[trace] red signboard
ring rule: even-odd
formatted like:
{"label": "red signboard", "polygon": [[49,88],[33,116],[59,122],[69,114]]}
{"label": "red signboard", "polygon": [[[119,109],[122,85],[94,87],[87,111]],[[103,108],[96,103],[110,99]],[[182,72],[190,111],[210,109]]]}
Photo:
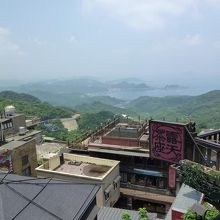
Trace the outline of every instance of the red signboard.
{"label": "red signboard", "polygon": [[169,168],[169,175],[168,186],[171,188],[175,188],[176,186],[176,169],[171,166]]}
{"label": "red signboard", "polygon": [[173,163],[179,163],[180,160],[184,159],[184,125],[168,123],[167,122],[155,121],[150,121],[149,130],[150,128],[150,155],[153,159],[154,158],[167,161]]}

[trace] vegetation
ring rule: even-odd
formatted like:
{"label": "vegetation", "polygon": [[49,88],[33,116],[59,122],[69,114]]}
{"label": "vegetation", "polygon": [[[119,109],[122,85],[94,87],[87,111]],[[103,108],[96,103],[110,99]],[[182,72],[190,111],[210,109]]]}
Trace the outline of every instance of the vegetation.
{"label": "vegetation", "polygon": [[[211,209],[206,211],[204,215],[204,217],[203,215],[200,219],[205,220],[213,220],[217,217],[219,217],[220,213],[217,209],[213,208]],[[197,217],[197,213],[194,211],[190,209],[183,215],[183,219],[186,220],[196,220],[198,219]]]}
{"label": "vegetation", "polygon": [[220,212],[218,210],[214,209],[213,210],[209,210],[205,213],[204,220],[212,220],[218,216],[220,215]]}
{"label": "vegetation", "polygon": [[194,188],[203,193],[204,193],[206,199],[209,201],[214,205],[218,205],[219,207],[220,201],[220,182],[219,180],[220,176],[220,172],[213,170],[212,169],[196,163],[188,161],[183,161],[185,162],[181,164],[181,171],[182,179],[183,183],[184,183]]}
{"label": "vegetation", "polygon": [[[79,131],[70,132],[68,133],[61,125],[57,125],[62,133],[61,135],[51,134],[64,140],[72,140],[72,137],[79,137],[80,134],[94,130],[99,124],[112,117],[110,115],[106,115],[102,112],[113,112],[110,114],[125,114],[132,118],[139,120],[139,115],[142,120],[148,118],[171,121],[187,122],[191,119],[196,122],[198,130],[205,128],[220,128],[220,91],[214,91],[198,96],[163,97],[141,97],[127,104],[121,100],[106,96],[94,97],[89,97],[85,95],[78,95],[82,102],[87,102],[76,106],[76,110],[66,107],[56,107],[46,102],[42,102],[37,98],[31,95],[9,91],[5,91],[0,93],[0,112],[3,113],[3,110],[6,105],[15,105],[17,112],[22,112],[28,116],[36,116],[44,121],[70,117],[77,111],[81,112],[81,117],[78,121],[79,125]],[[47,97],[52,102],[54,96],[51,92],[51,96]],[[66,100],[64,94],[59,94],[63,100]],[[116,107],[115,105],[119,106],[123,105],[125,107],[123,108]],[[72,102],[74,101],[75,95],[72,96]],[[96,118],[101,116],[100,120]],[[84,100],[90,100],[88,102]]]}
{"label": "vegetation", "polygon": [[136,115],[136,113],[131,111],[127,109],[116,107],[109,104],[106,104],[99,101],[97,101],[90,103],[86,103],[79,105],[75,106],[75,109],[80,112],[95,113],[95,112],[106,111],[110,111],[116,114],[127,114]]}
{"label": "vegetation", "polygon": [[220,128],[220,91],[216,90],[199,96],[189,96],[167,97],[141,97],[129,103],[127,107],[136,112],[144,117],[152,118],[156,119],[172,121],[186,122],[190,120],[190,119],[194,120],[197,124],[197,129],[208,128]]}
{"label": "vegetation", "polygon": [[196,220],[197,218],[197,213],[194,211],[190,209],[191,210],[189,210],[183,215],[183,219],[186,220]]}
{"label": "vegetation", "polygon": [[147,212],[146,208],[140,208],[138,209],[139,213],[139,220],[148,220]]}
{"label": "vegetation", "polygon": [[64,141],[68,141],[71,143],[78,143],[82,141],[86,136],[87,134],[92,132],[96,130],[103,123],[109,120],[113,119],[114,115],[113,113],[106,111],[101,111],[103,112],[93,113],[84,113],[79,116],[81,117],[77,119],[78,126],[79,126],[77,130],[71,131],[70,132],[66,129],[64,127],[60,120],[47,120],[46,122],[42,122],[38,127],[38,129],[42,130],[44,135],[56,138],[56,139]]}
{"label": "vegetation", "polygon": [[34,103],[40,103],[41,101],[37,98],[31,95],[23,93],[18,93],[11,91],[3,91],[1,92],[0,93],[0,97],[4,99],[8,99],[14,101],[22,101]]}
{"label": "vegetation", "polygon": [[[149,219],[147,215],[147,211],[146,208],[139,208],[138,210],[139,216],[139,220],[147,220]],[[131,215],[129,211],[124,211],[122,214],[121,218],[123,219],[121,220],[132,220],[131,217]]]}
{"label": "vegetation", "polygon": [[122,220],[131,220],[131,216],[129,212],[128,211],[124,211],[122,214]]}
{"label": "vegetation", "polygon": [[[5,91],[7,92],[2,92],[0,95],[0,111],[3,115],[4,109],[7,105],[11,105],[15,106],[17,112],[23,113],[28,116],[36,116],[40,118],[41,120],[45,120],[58,118],[71,117],[74,112],[72,109],[65,107],[55,107],[48,103],[39,101],[38,99],[34,97],[27,94],[20,94],[9,91]],[[9,98],[4,98],[7,97]]]}

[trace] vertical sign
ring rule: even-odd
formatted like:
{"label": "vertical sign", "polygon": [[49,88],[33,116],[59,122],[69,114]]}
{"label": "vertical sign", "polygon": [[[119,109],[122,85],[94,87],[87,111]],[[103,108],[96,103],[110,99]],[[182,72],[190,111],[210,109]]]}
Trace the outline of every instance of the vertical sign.
{"label": "vertical sign", "polygon": [[150,121],[149,129],[150,135],[150,154],[151,158],[154,158],[166,161],[173,163],[179,163],[180,160],[184,159],[184,125],[180,124],[175,124],[165,122],[157,121]]}
{"label": "vertical sign", "polygon": [[171,166],[169,168],[169,177],[168,184],[169,188],[175,188],[176,186],[176,169]]}

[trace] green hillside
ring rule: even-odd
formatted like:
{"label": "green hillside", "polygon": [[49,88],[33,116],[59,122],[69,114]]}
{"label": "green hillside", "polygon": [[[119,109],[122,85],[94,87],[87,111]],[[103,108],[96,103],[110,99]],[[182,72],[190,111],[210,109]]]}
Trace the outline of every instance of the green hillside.
{"label": "green hillside", "polygon": [[31,95],[23,93],[18,93],[11,91],[3,91],[1,92],[0,93],[0,98],[7,99],[15,101],[23,101],[35,103],[39,103],[41,102],[40,99],[37,98]]}
{"label": "green hillside", "polygon": [[97,101],[90,103],[86,103],[79,105],[75,106],[75,109],[80,112],[86,112],[91,113],[103,111],[108,111],[112,112],[116,114],[129,114],[136,115],[136,113],[135,112],[130,110],[126,108],[122,108],[116,107],[110,104],[106,104],[99,101]]}
{"label": "green hillside", "polygon": [[128,106],[129,107],[135,110],[144,117],[151,117],[155,119],[164,119],[170,121],[176,121],[176,120],[180,121],[185,122],[191,119],[192,120],[196,121],[198,128],[220,128],[220,90],[215,90],[217,91],[212,91],[202,95],[198,96],[194,96],[166,97],[159,98],[151,97],[142,97],[131,102]]}
{"label": "green hillside", "polygon": [[11,105],[15,106],[17,112],[19,113],[23,113],[28,116],[36,116],[43,120],[59,118],[71,117],[74,112],[72,109],[64,107],[56,107],[51,105],[51,104],[44,102],[42,102],[37,98],[33,96],[27,94],[21,93],[21,94],[9,91],[5,91],[0,93],[0,111],[2,114],[4,110],[4,106]]}

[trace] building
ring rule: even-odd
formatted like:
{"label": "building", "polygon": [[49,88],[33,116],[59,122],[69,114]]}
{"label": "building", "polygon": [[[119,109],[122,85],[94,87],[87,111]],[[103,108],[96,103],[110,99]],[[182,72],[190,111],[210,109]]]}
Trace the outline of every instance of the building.
{"label": "building", "polygon": [[166,216],[165,220],[182,220],[183,218],[182,216],[195,204],[201,204],[201,203],[203,199],[203,194],[188,186],[184,184],[183,184],[180,189],[169,211]]}
{"label": "building", "polygon": [[0,173],[1,184],[0,185],[0,220],[9,220],[13,219],[20,220],[61,220],[97,220],[97,214],[99,210],[96,197],[100,189],[99,186],[92,184],[77,184],[79,183],[44,178],[42,179],[32,178],[11,174],[5,175],[7,174]]}
{"label": "building", "polygon": [[149,128],[148,123],[140,123],[128,121],[118,121],[118,123],[113,124],[113,126],[103,129],[106,131],[101,133],[101,135],[93,136],[88,145],[89,156],[92,156],[120,161],[121,189],[120,187],[121,196],[119,202],[115,205],[118,207],[128,209],[137,209],[140,207],[146,207],[148,211],[158,213],[164,215],[169,209],[174,199],[180,183],[178,181],[174,189],[169,188],[168,184],[169,172],[169,167],[171,163],[158,159],[150,157],[149,138]]}
{"label": "building", "polygon": [[32,139],[23,139],[11,141],[6,144],[2,145],[0,148],[0,170],[3,170],[7,172],[11,172],[19,175],[32,176],[36,176],[36,172],[35,169],[37,166],[37,161],[36,146],[35,139],[31,138]]}
{"label": "building", "polygon": [[64,153],[61,157],[57,156],[50,158],[47,162],[40,166],[36,168],[37,176],[40,177],[51,177],[59,179],[68,180],[84,184],[84,183],[99,184],[101,188],[100,192],[97,197],[97,204],[100,206],[112,206],[118,201],[120,194],[120,185],[119,166],[119,162],[117,161],[97,158]]}
{"label": "building", "polygon": [[186,124],[152,120],[147,123],[133,122],[135,121],[118,119],[109,123],[92,136],[88,145],[88,151],[90,156],[92,156],[120,161],[121,189],[120,187],[121,196],[119,201],[116,205],[121,208],[130,209],[137,209],[140,207],[146,207],[148,211],[157,213],[161,216],[165,215],[168,211],[176,195],[180,188],[181,184],[175,169],[173,168],[173,164],[178,164],[181,159],[192,159],[197,152],[193,139],[196,135],[195,130],[195,123],[190,123]]}
{"label": "building", "polygon": [[5,140],[6,136],[7,136],[11,134],[13,134],[13,124],[12,119],[4,118],[0,118],[0,146],[5,143]]}
{"label": "building", "polygon": [[16,110],[14,106],[6,106],[5,109],[5,118],[10,119],[12,120],[13,126],[13,133],[18,133],[20,130],[20,128],[25,128],[26,130],[26,125],[25,116],[24,114],[20,114],[16,113]]}

